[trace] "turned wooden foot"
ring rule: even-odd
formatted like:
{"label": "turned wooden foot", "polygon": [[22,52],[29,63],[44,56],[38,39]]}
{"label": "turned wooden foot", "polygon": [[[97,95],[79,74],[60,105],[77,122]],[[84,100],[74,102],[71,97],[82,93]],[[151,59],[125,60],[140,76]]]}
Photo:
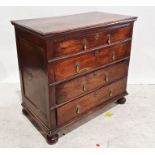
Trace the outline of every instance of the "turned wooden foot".
{"label": "turned wooden foot", "polygon": [[28,112],[24,109],[22,109],[22,113],[27,116],[28,114]]}
{"label": "turned wooden foot", "polygon": [[47,143],[51,145],[57,143],[59,138],[59,135],[57,134],[53,134],[55,135],[47,135],[46,139]]}
{"label": "turned wooden foot", "polygon": [[116,103],[119,104],[124,104],[126,102],[126,98],[125,97],[121,97],[123,98],[118,99]]}

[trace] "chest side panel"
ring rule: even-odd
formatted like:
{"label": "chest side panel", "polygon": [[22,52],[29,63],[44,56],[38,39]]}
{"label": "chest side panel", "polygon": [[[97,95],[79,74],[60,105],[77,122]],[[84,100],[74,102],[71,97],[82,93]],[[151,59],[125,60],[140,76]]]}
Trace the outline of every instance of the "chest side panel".
{"label": "chest side panel", "polygon": [[45,53],[46,53],[44,44],[45,44],[43,40],[36,37],[28,33],[18,29],[16,29],[16,35],[17,43],[19,48],[18,52],[20,56],[18,58],[20,62],[21,77],[21,81],[23,89],[22,95],[23,97],[23,106],[26,106],[31,113],[47,126],[49,126],[48,117],[48,113],[47,109],[48,103],[48,84],[46,72],[46,58]]}

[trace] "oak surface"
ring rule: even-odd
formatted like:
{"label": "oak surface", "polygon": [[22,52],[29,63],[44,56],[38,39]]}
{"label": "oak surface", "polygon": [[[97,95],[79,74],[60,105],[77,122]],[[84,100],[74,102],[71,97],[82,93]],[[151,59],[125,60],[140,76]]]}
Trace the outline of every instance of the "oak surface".
{"label": "oak surface", "polygon": [[14,25],[26,28],[42,35],[46,35],[51,34],[64,32],[73,30],[81,28],[93,27],[98,26],[104,26],[112,24],[119,23],[127,21],[132,21],[136,19],[136,17],[127,16],[123,15],[112,14],[108,13],[96,12],[93,12],[89,13],[84,13],[73,15],[58,17],[41,18],[35,19],[29,19],[12,21],[12,25],[13,23]]}

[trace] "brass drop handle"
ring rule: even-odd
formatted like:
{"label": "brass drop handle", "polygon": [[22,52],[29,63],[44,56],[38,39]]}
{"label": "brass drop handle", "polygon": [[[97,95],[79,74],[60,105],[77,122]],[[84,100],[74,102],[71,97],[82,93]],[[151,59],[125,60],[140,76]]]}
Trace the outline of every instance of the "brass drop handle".
{"label": "brass drop handle", "polygon": [[80,69],[80,63],[78,62],[75,64],[77,74],[78,73],[83,72],[89,70],[89,68],[86,68]]}
{"label": "brass drop handle", "polygon": [[89,68],[87,68],[79,69],[78,65],[76,71],[78,73],[84,72],[89,70]]}
{"label": "brass drop handle", "polygon": [[87,39],[83,39],[83,50],[86,50],[87,49],[86,40]]}
{"label": "brass drop handle", "polygon": [[105,73],[105,81],[108,82],[109,80],[109,78],[108,73]]}
{"label": "brass drop handle", "polygon": [[107,38],[107,43],[110,44],[111,42],[111,35],[109,33],[107,36],[108,40]]}
{"label": "brass drop handle", "polygon": [[114,61],[116,57],[116,55],[115,51],[112,51],[112,60]]}
{"label": "brass drop handle", "polygon": [[82,85],[82,90],[85,91],[86,91],[86,83],[85,81]]}
{"label": "brass drop handle", "polygon": [[112,90],[110,88],[109,95],[111,98],[113,95]]}
{"label": "brass drop handle", "polygon": [[76,72],[79,73],[80,69],[80,63],[78,62],[75,64],[76,68]]}
{"label": "brass drop handle", "polygon": [[77,105],[76,108],[76,113],[79,114],[80,112],[80,105]]}

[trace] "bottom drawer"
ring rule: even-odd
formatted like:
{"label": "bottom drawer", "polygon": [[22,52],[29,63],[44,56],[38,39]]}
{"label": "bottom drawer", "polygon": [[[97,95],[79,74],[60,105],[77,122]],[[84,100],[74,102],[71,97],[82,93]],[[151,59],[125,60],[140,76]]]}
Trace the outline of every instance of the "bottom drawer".
{"label": "bottom drawer", "polygon": [[105,87],[103,87],[93,92],[78,99],[74,100],[73,101],[68,103],[63,106],[59,107],[57,110],[57,122],[59,126],[71,120],[79,115],[83,113],[100,104],[104,104],[105,101],[123,93],[127,91],[126,90],[127,78],[124,78],[120,80]]}

